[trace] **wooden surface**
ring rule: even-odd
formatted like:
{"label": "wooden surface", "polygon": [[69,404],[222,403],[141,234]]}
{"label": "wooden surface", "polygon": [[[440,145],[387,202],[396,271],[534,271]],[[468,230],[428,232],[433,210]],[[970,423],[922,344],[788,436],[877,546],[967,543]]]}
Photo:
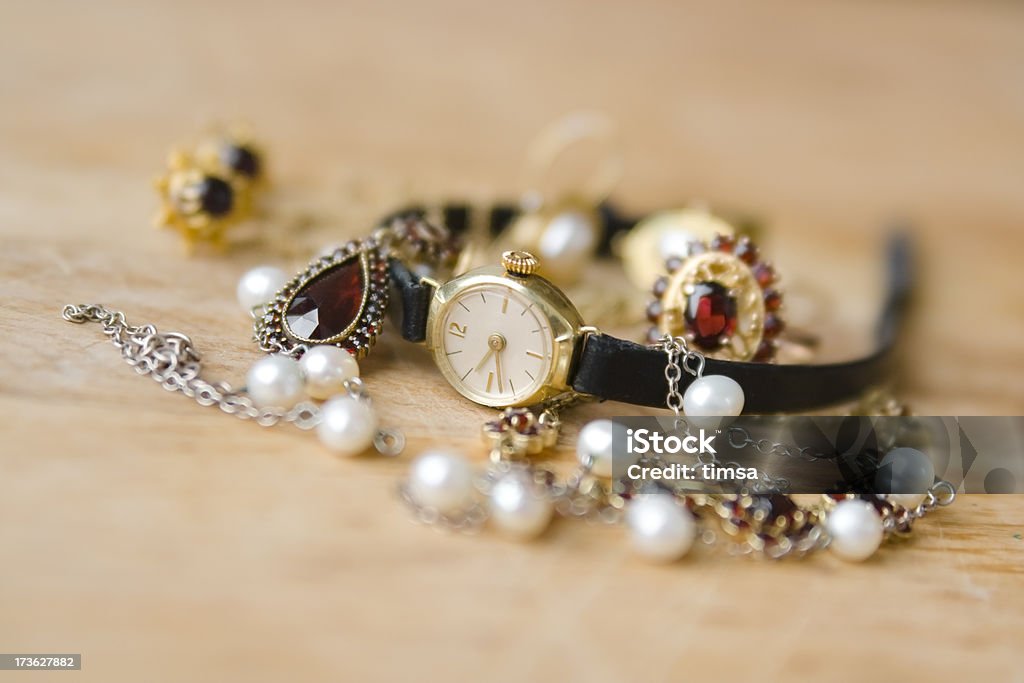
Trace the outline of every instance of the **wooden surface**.
{"label": "wooden surface", "polygon": [[[58,318],[64,302],[101,302],[125,310],[131,320],[192,334],[214,376],[238,380],[257,355],[232,293],[239,274],[256,263],[298,266],[315,247],[361,232],[377,212],[411,197],[512,195],[522,190],[519,171],[525,144],[548,121],[579,106],[604,110],[617,120],[627,167],[615,196],[633,210],[665,207],[694,196],[760,213],[771,223],[770,249],[791,290],[810,293],[804,323],[826,331],[826,357],[863,351],[862,323],[872,314],[883,220],[900,215],[917,223],[923,283],[903,369],[902,392],[922,414],[1019,414],[1024,403],[1020,346],[1024,322],[1019,273],[1022,239],[1024,7],[1006,2],[716,4],[712,10],[681,3],[290,3],[287,10],[242,3],[5,3],[0,10],[0,283],[0,410],[0,651],[83,653],[81,673],[34,673],[31,680],[88,681],[655,680],[1019,680],[1024,613],[1022,498],[970,496],[922,523],[914,539],[853,567],[824,556],[804,563],[758,563],[699,555],[673,567],[649,567],[628,555],[622,531],[565,523],[534,545],[439,535],[410,523],[394,492],[409,456],[429,445],[451,445],[481,458],[476,432],[483,412],[454,397],[424,355],[387,337],[363,369],[385,423],[405,429],[411,446],[400,461],[337,461],[295,429],[262,430],[171,395],[132,374],[94,326],[73,327]],[[148,227],[156,202],[148,186],[169,147],[213,120],[252,121],[271,151],[275,183],[262,243],[241,246],[226,257],[183,258],[173,237]],[[585,420],[621,407],[590,406],[571,415],[567,443]]]}

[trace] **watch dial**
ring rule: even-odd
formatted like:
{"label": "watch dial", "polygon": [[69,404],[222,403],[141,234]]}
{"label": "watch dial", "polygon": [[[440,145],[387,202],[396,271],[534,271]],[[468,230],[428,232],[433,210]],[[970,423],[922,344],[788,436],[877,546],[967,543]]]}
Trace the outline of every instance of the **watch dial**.
{"label": "watch dial", "polygon": [[479,403],[492,406],[512,405],[527,399],[541,388],[547,380],[552,366],[553,335],[548,321],[535,308],[531,301],[511,288],[496,284],[472,286],[457,294],[446,306],[438,343],[437,362],[448,366],[446,374],[460,393]]}

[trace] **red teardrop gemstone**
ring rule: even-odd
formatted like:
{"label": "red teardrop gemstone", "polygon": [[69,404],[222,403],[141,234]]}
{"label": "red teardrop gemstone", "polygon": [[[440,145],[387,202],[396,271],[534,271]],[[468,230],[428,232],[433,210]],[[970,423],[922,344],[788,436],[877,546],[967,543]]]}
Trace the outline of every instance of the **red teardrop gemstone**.
{"label": "red teardrop gemstone", "polygon": [[702,282],[694,285],[694,291],[688,297],[684,313],[687,327],[695,336],[694,341],[703,348],[713,350],[721,346],[720,338],[731,336],[736,328],[737,320],[737,307],[735,299],[728,295],[727,289],[717,282]]}
{"label": "red teardrop gemstone", "polygon": [[354,255],[351,259],[320,274],[299,291],[294,297],[285,314],[285,321],[292,334],[298,337],[315,341],[325,341],[343,333],[358,317],[361,311],[366,284],[362,264],[358,256]]}

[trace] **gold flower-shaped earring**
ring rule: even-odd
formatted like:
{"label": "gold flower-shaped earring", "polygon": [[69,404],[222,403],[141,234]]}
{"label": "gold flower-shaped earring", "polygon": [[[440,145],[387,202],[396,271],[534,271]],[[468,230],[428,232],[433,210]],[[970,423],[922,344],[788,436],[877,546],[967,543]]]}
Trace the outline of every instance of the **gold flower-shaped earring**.
{"label": "gold flower-shaped earring", "polygon": [[225,246],[225,234],[229,227],[247,218],[252,214],[255,192],[266,183],[263,155],[247,138],[220,134],[203,141],[191,152],[176,149],[169,155],[167,172],[154,183],[161,200],[161,208],[156,220],[157,226],[174,228],[182,237],[187,251],[193,254],[198,244],[209,244],[217,249]]}

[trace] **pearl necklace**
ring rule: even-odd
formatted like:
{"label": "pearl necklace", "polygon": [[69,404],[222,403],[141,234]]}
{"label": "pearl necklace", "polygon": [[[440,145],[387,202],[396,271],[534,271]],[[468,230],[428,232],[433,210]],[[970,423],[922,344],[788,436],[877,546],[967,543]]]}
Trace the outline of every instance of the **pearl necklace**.
{"label": "pearl necklace", "polygon": [[[835,556],[848,561],[863,561],[875,553],[885,539],[910,534],[914,522],[938,507],[950,506],[956,495],[953,485],[937,480],[924,494],[823,495],[817,504],[803,506],[782,493],[693,494],[671,489],[653,493],[623,487],[624,482],[612,480],[612,421],[598,419],[582,427],[576,446],[578,466],[561,480],[554,470],[518,457],[493,439],[493,428],[483,431],[491,447],[491,464],[478,472],[462,454],[432,449],[416,458],[399,490],[402,498],[419,522],[451,531],[475,532],[488,525],[513,538],[528,540],[541,535],[555,518],[592,520],[609,525],[625,524],[633,552],[653,562],[673,562],[688,554],[698,539],[708,546],[724,547],[730,555],[757,555],[772,559],[803,556],[828,548]],[[508,409],[498,421],[517,426],[522,433],[536,435],[526,409]]]}

